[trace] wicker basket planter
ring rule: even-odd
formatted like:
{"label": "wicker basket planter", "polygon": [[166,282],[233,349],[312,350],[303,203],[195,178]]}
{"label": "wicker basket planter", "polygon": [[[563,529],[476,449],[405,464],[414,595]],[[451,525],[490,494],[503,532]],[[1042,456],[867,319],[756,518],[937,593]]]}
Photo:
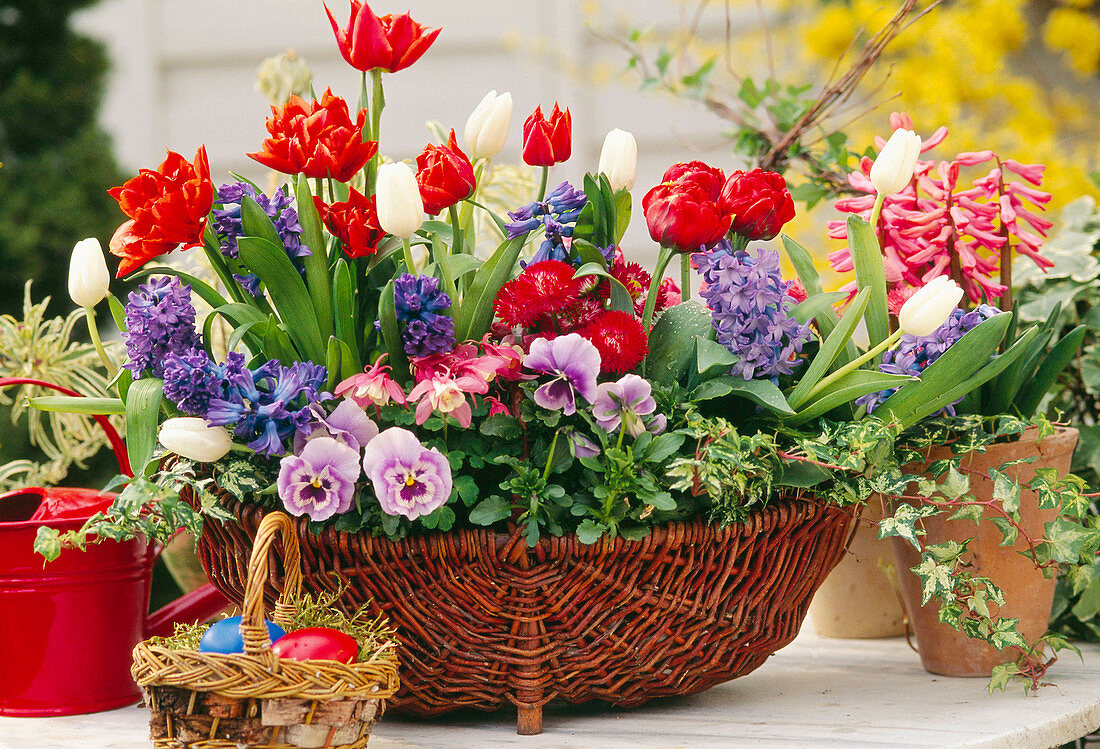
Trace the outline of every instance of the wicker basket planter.
{"label": "wicker basket planter", "polygon": [[370,733],[398,686],[397,659],[391,640],[376,647],[368,656],[347,664],[331,660],[295,660],[277,657],[272,651],[264,620],[264,584],[275,567],[269,563],[271,545],[279,537],[283,550],[285,588],[274,605],[273,622],[289,630],[302,579],[296,534],[288,516],[274,512],[258,527],[256,544],[247,559],[241,631],[245,652],[228,654],[169,647],[149,641],[138,643],[133,652],[132,677],[141,688],[150,711],[150,736],[156,749],[360,749],[367,746]]}
{"label": "wicker basket planter", "polygon": [[[307,591],[334,589],[334,573],[351,582],[341,603],[349,610],[370,599],[395,625],[402,648],[401,689],[390,705],[409,714],[434,715],[461,708],[493,710],[510,703],[519,709],[519,733],[539,733],[542,707],[555,698],[575,704],[595,699],[622,706],[636,706],[656,697],[692,694],[752,671],[796,636],[814,591],[841,556],[851,521],[851,512],[792,499],[751,516],[746,522],[722,528],[695,521],[656,528],[644,540],[585,545],[572,536],[543,539],[531,550],[517,532],[510,536],[486,530],[464,530],[408,538],[401,542],[329,530],[313,536],[302,519],[297,524]],[[243,595],[248,551],[265,510],[223,498],[238,522],[206,521],[198,554],[214,585],[235,601]],[[272,576],[266,595],[274,599],[283,582]]]}

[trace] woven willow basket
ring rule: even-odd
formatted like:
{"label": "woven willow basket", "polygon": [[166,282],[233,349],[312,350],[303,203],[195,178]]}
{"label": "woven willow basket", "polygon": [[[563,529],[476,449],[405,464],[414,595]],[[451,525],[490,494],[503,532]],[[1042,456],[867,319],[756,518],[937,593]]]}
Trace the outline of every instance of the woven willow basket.
{"label": "woven willow basket", "polygon": [[[692,694],[750,672],[795,638],[814,592],[840,558],[853,521],[852,512],[791,498],[724,529],[699,521],[656,527],[643,540],[582,544],[573,536],[543,538],[530,550],[518,531],[508,536],[483,529],[412,536],[399,542],[327,529],[318,536],[309,532],[306,521],[296,520],[308,590],[332,590],[334,572],[350,583],[339,604],[349,610],[371,600],[395,625],[402,648],[402,686],[391,706],[412,714],[433,715],[461,708],[493,710],[510,703],[518,708],[520,733],[539,733],[542,706],[554,699],[577,703],[593,700],[634,707],[656,697]],[[238,560],[245,559],[265,510],[221,497],[237,522],[206,521],[198,555],[214,585],[233,600],[241,597],[248,574]],[[266,595],[273,598],[282,583],[274,580]]]}
{"label": "woven willow basket", "polygon": [[155,749],[295,749],[309,747],[356,749],[367,746],[370,732],[384,710],[384,700],[394,695],[398,688],[397,661],[392,642],[386,642],[368,656],[350,664],[329,660],[298,661],[278,658],[272,651],[264,619],[264,588],[276,567],[268,562],[277,536],[281,540],[285,573],[281,595],[275,603],[272,621],[289,631],[302,580],[298,538],[291,520],[284,513],[271,513],[259,523],[251,550],[241,550],[249,560],[242,579],[244,583],[241,632],[244,642],[244,654],[226,654],[169,648],[144,642],[135,646],[132,673],[151,711],[150,731]]}

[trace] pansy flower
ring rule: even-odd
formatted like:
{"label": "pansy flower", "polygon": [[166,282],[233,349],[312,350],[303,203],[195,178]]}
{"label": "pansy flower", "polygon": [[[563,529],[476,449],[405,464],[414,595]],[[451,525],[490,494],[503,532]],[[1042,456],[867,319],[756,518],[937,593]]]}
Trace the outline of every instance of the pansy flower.
{"label": "pansy flower", "polygon": [[450,463],[438,450],[425,448],[412,432],[398,427],[392,427],[383,431],[366,446],[363,458],[363,468],[372,485],[382,510],[389,515],[401,515],[411,520],[429,514],[448,501],[452,488],[452,477]]}

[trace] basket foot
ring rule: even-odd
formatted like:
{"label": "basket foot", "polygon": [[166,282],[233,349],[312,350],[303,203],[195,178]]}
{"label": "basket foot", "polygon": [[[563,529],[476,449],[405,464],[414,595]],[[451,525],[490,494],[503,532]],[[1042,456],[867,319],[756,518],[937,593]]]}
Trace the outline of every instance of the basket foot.
{"label": "basket foot", "polygon": [[535,707],[526,707],[518,706],[517,729],[517,735],[537,735],[542,733],[542,710],[541,706]]}

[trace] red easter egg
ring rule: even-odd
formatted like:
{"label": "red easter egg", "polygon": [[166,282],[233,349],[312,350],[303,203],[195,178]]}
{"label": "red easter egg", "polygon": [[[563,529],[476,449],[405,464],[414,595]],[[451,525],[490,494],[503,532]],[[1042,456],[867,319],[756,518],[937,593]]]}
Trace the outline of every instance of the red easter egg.
{"label": "red easter egg", "polygon": [[334,629],[322,627],[309,627],[290,632],[272,644],[272,650],[277,656],[300,661],[313,660],[331,660],[347,663],[353,662],[358,653],[358,645],[355,639],[344,633]]}

